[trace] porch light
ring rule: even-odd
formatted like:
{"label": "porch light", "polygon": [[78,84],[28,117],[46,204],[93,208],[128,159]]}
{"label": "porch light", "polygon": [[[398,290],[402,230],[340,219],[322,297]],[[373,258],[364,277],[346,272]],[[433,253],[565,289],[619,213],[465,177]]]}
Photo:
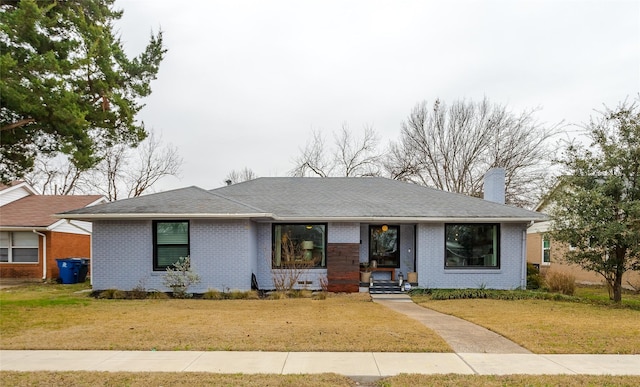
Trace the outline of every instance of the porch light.
{"label": "porch light", "polygon": [[311,230],[313,226],[311,225],[307,225],[306,228],[307,230]]}
{"label": "porch light", "polygon": [[385,224],[386,225],[382,225],[381,228],[382,231],[385,232],[388,230],[388,226]]}

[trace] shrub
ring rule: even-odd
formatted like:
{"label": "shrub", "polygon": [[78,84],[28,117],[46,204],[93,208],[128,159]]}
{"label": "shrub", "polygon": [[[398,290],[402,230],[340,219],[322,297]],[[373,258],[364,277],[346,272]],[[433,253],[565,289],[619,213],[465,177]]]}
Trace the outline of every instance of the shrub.
{"label": "shrub", "polygon": [[208,289],[203,295],[203,299],[214,300],[220,300],[225,298],[225,294],[220,291],[213,289]]}
{"label": "shrub", "polygon": [[270,292],[268,296],[268,299],[273,300],[278,300],[288,298],[286,292],[282,291],[272,291],[274,292]]}
{"label": "shrub", "polygon": [[106,290],[100,291],[97,297],[97,298],[102,299],[124,299],[128,298],[126,292],[116,289],[108,289]]}
{"label": "shrub", "polygon": [[146,282],[143,280],[139,280],[138,285],[128,292],[128,298],[133,299],[146,299],[148,295],[146,288],[144,284]]}
{"label": "shrub", "polygon": [[188,288],[192,285],[200,283],[200,276],[192,270],[190,263],[190,258],[188,257],[180,257],[177,262],[172,265],[172,268],[167,268],[166,273],[163,279],[163,284],[173,290],[173,298],[188,298],[192,297],[192,293],[188,293]]}
{"label": "shrub", "polygon": [[526,285],[527,289],[533,290],[542,288],[543,283],[543,279],[540,273],[539,268],[530,263],[527,263],[527,281]]}
{"label": "shrub", "polygon": [[549,291],[566,295],[573,295],[575,291],[575,277],[572,275],[564,273],[551,271],[546,276],[545,281]]}
{"label": "shrub", "polygon": [[164,299],[168,299],[170,297],[166,294],[168,293],[161,292],[157,290],[154,290],[147,293],[147,298],[150,299],[160,299],[160,300]]}
{"label": "shrub", "polygon": [[313,293],[309,290],[303,289],[294,289],[289,291],[285,293],[287,294],[288,298],[311,298],[312,294]]}
{"label": "shrub", "polygon": [[323,290],[323,291],[313,293],[312,298],[312,299],[317,300],[324,300],[327,298],[328,292],[327,292]]}
{"label": "shrub", "polygon": [[233,290],[227,294],[227,297],[230,299],[247,299],[247,292],[237,290]]}

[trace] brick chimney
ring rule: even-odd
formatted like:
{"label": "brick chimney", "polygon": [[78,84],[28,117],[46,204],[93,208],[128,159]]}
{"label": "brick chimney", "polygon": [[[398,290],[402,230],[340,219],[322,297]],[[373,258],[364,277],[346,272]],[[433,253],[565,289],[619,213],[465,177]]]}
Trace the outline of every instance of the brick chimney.
{"label": "brick chimney", "polygon": [[505,204],[505,177],[506,173],[504,168],[493,168],[488,170],[484,177],[483,189],[484,193],[484,200],[485,200],[501,204]]}

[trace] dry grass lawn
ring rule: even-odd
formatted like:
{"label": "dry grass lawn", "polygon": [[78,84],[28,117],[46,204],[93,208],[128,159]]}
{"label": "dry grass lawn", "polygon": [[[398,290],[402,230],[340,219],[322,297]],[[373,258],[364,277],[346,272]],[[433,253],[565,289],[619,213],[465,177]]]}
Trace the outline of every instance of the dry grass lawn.
{"label": "dry grass lawn", "polygon": [[540,300],[516,300],[512,301],[483,299],[470,299],[435,301],[422,297],[414,297],[414,301],[423,306],[476,323],[500,334],[536,353],[568,354],[573,353],[604,354],[640,354],[640,311],[631,309],[581,303]]}
{"label": "dry grass lawn", "polygon": [[419,352],[451,352],[450,347],[437,335],[416,321],[370,301],[368,294],[339,295],[331,296],[324,300],[300,299],[266,300],[116,300],[94,299],[87,293],[73,293],[86,285],[31,285],[0,291],[0,349],[144,350],[219,350],[242,351],[254,350],[273,351],[366,351]]}
{"label": "dry grass lawn", "polygon": [[[201,385],[250,387],[257,386],[291,386],[302,387],[357,386],[356,381],[343,376],[332,374],[300,375],[247,375],[243,374],[225,375],[202,373],[175,373],[73,372],[6,372],[0,372],[0,377],[5,385],[16,386],[124,386],[138,387],[155,386],[188,386]],[[636,386],[640,385],[640,376],[596,376],[574,375],[519,375],[497,376],[459,375],[426,375],[404,374],[382,379],[367,385],[384,387],[417,386],[455,386],[482,387],[523,386]]]}

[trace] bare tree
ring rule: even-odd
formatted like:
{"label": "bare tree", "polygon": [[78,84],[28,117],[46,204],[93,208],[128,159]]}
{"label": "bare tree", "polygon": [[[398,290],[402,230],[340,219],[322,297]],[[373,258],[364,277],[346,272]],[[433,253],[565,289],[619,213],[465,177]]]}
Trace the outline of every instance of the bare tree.
{"label": "bare tree", "polygon": [[176,147],[169,144],[165,145],[161,145],[161,138],[156,138],[154,132],[151,132],[147,140],[140,145],[137,152],[139,158],[133,169],[125,169],[125,180],[128,191],[128,197],[137,197],[141,195],[149,189],[159,180],[167,176],[178,176],[183,162],[183,159],[179,155]]}
{"label": "bare tree", "polygon": [[507,111],[505,106],[490,103],[486,98],[478,103],[462,100],[456,101],[449,107],[437,99],[430,110],[425,101],[417,105],[402,126],[400,141],[391,145],[385,165],[386,172],[393,178],[410,181],[443,190],[475,196],[481,196],[484,173],[492,167],[503,167],[506,171],[506,199],[508,203],[523,206],[531,205],[540,194],[539,189],[548,177],[555,147],[551,146],[550,141],[557,132],[559,124],[548,128],[536,122],[533,117],[534,111],[526,111],[517,115]]}
{"label": "bare tree", "polygon": [[156,137],[155,133],[151,132],[146,140],[134,149],[121,144],[105,148],[100,156],[101,160],[94,168],[87,170],[78,170],[68,158],[60,155],[53,158],[40,158],[31,174],[24,179],[41,192],[47,194],[99,193],[105,195],[109,201],[124,197],[137,197],[148,191],[159,180],[167,176],[178,176],[182,165],[182,159],[173,145],[163,145],[160,137]]}
{"label": "bare tree", "polygon": [[357,176],[379,176],[381,167],[380,162],[381,156],[377,149],[379,141],[375,130],[368,126],[364,126],[362,137],[355,137],[345,123],[339,133],[333,133],[334,141],[332,150],[325,146],[325,139],[319,131],[312,131],[312,137],[295,161],[295,168],[289,172],[293,176],[317,176],[321,177],[338,176],[352,177]]}
{"label": "bare tree", "polygon": [[251,180],[258,178],[258,175],[251,169],[247,167],[242,168],[244,169],[238,170],[233,170],[226,175],[224,182],[225,184],[229,185]]}
{"label": "bare tree", "polygon": [[41,159],[36,159],[33,171],[24,178],[27,183],[38,190],[41,194],[50,195],[69,195],[78,192],[78,185],[81,180],[83,175],[83,171],[79,170],[75,165],[69,162],[66,156],[57,156],[51,158]]}

